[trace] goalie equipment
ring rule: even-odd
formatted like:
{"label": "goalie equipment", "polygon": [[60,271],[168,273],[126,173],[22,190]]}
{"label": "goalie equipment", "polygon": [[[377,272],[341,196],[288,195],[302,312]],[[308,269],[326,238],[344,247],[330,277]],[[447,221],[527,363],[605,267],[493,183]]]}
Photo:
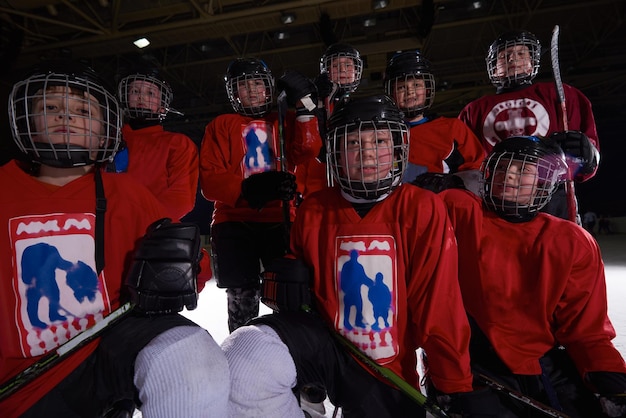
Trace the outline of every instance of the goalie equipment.
{"label": "goalie equipment", "polygon": [[192,223],[172,223],[170,218],[164,218],[155,222],[148,227],[147,232],[139,243],[134,255],[133,261],[126,282],[132,301],[136,305],[135,311],[145,314],[166,314],[180,312],[185,307],[189,310],[196,309],[198,300],[197,277],[201,255],[201,240],[199,227]]}

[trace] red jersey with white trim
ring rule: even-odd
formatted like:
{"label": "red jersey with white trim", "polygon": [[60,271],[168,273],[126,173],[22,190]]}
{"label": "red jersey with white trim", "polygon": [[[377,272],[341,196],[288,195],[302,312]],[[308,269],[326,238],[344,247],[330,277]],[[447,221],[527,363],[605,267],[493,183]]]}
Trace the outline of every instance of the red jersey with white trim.
{"label": "red jersey with white trim", "polygon": [[191,139],[184,134],[165,131],[162,125],[156,125],[134,130],[126,123],[122,130],[124,140],[127,146],[129,162],[127,172],[139,182],[148,188],[170,212],[170,217],[176,220],[180,219],[194,208],[197,191],[199,171],[198,154],[198,149]]}
{"label": "red jersey with white trim", "polygon": [[466,191],[450,189],[440,193],[447,207],[457,237],[459,256],[459,280],[466,308],[492,344],[499,358],[516,374],[529,375],[541,374],[539,358],[555,346],[563,344],[582,376],[589,371],[605,371],[626,373],[626,364],[611,342],[616,334],[608,317],[604,268],[599,247],[592,236],[576,224],[541,212],[532,221],[521,223],[507,222],[492,212],[484,210],[481,199]]}
{"label": "red jersey with white trim", "polygon": [[378,203],[362,219],[336,187],[324,189],[305,198],[299,209],[291,231],[292,249],[296,257],[303,259],[315,271],[313,288],[318,308],[326,321],[378,363],[389,368],[418,388],[415,349],[422,346],[428,354],[430,376],[436,388],[447,393],[472,391],[472,383],[468,348],[470,332],[458,285],[456,243],[444,205],[437,195],[409,184],[403,184]]}
{"label": "red jersey with white trim", "polygon": [[[246,200],[240,197],[242,181],[251,175],[269,170],[280,170],[280,150],[278,134],[278,114],[274,112],[261,119],[235,114],[226,114],[218,116],[206,126],[200,153],[200,182],[203,195],[207,200],[214,201],[213,224],[231,221],[283,222],[282,207],[282,201],[270,201],[261,211],[250,208]],[[317,156],[322,145],[316,117],[305,120],[296,120],[295,113],[290,111],[285,117],[285,139],[286,167],[292,174],[296,165]],[[295,213],[292,200],[292,219]]]}
{"label": "red jersey with white trim", "polygon": [[[563,131],[563,124],[561,111],[554,83],[540,82],[519,90],[481,97],[467,104],[459,115],[459,119],[466,123],[482,142],[488,154],[495,144],[508,137],[533,135],[548,136],[554,132]],[[564,89],[567,106],[568,129],[584,132],[599,151],[600,149],[597,131],[590,101],[581,91],[564,83]],[[593,176],[595,172],[581,177],[582,181]]]}
{"label": "red jersey with white trim", "polygon": [[409,122],[410,134],[409,162],[418,166],[428,172],[445,173],[453,173],[466,170],[479,170],[486,155],[481,143],[471,130],[466,125],[456,118],[436,117],[425,122]]}
{"label": "red jersey with white trim", "polygon": [[[102,178],[106,200],[104,251],[105,266],[100,275],[96,275],[95,258],[95,182],[93,173],[87,174],[61,187],[46,184],[27,174],[12,160],[0,168],[0,223],[5,226],[0,237],[0,299],[0,383],[5,381],[30,366],[42,355],[50,352],[120,306],[120,291],[125,278],[127,254],[134,249],[136,241],[145,234],[147,226],[157,219],[167,216],[167,212],[150,192],[124,174],[103,173]],[[3,418],[19,416],[75,369],[97,347],[97,338],[0,403]]]}

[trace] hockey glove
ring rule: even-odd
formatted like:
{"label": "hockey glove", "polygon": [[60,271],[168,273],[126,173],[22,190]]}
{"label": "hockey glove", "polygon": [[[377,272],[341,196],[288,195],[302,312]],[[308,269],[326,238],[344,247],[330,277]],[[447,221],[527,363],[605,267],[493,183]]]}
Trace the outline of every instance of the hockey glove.
{"label": "hockey glove", "polygon": [[582,181],[586,175],[592,174],[596,169],[599,163],[600,157],[598,150],[592,143],[587,135],[579,131],[560,131],[552,134],[550,138],[556,141],[566,155],[572,178],[577,181]]}
{"label": "hockey glove", "polygon": [[193,223],[172,223],[168,217],[155,222],[149,226],[145,235],[139,242],[134,254],[132,264],[126,280],[126,284],[136,311],[143,314],[166,314],[180,312],[185,307],[189,310],[195,309],[197,305],[198,294],[197,287],[197,277],[201,255],[201,240],[199,226]]}
{"label": "hockey glove", "polygon": [[262,209],[269,201],[277,200],[290,201],[295,197],[296,187],[295,176],[289,172],[277,171],[268,171],[261,173],[255,174],[243,180],[241,194],[244,199],[248,201],[249,206],[254,209]]}
{"label": "hockey glove", "polygon": [[488,388],[480,388],[471,392],[448,394],[436,396],[439,404],[451,417],[476,418],[495,418],[499,417],[500,402],[496,393]]}
{"label": "hockey glove", "polygon": [[327,72],[323,72],[318,75],[314,81],[314,83],[317,89],[318,95],[320,99],[324,99],[332,95],[335,88],[335,84],[331,81],[329,76]]}
{"label": "hockey glove", "polygon": [[435,193],[439,193],[444,190],[453,188],[462,189],[466,189],[462,179],[453,174],[448,174],[427,172],[418,176],[411,182],[412,184]]}
{"label": "hockey glove", "polygon": [[[297,108],[298,114],[303,114],[304,111],[312,115],[312,111],[317,107],[317,89],[314,83],[304,75],[296,71],[290,70],[284,73],[278,80],[278,90],[280,91],[284,90],[287,97],[287,103],[291,106]],[[298,106],[298,102],[300,102],[301,106]]]}
{"label": "hockey glove", "polygon": [[266,268],[263,274],[263,279],[261,297],[262,302],[276,312],[290,312],[308,310],[311,305],[311,296],[310,289],[311,275],[309,267],[302,260],[287,256],[272,261]]}
{"label": "hockey glove", "polygon": [[586,380],[598,397],[600,404],[605,415],[612,418],[621,418],[626,417],[626,374],[615,372],[589,372],[586,376]]}

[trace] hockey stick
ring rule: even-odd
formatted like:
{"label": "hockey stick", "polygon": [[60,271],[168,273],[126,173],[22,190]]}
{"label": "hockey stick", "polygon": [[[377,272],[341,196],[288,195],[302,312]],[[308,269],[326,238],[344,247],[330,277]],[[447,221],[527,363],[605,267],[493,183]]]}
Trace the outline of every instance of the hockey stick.
{"label": "hockey stick", "polygon": [[[564,131],[568,131],[568,125],[566,101],[563,84],[560,71],[558,52],[559,25],[555,25],[552,32],[551,45],[551,60],[552,68],[557,94],[562,115],[563,127]],[[568,172],[568,177],[565,184],[568,206],[568,218],[569,220],[577,223],[578,219],[577,212],[577,202],[575,194],[574,182],[571,177],[571,173]]]}
{"label": "hockey stick", "polygon": [[[285,121],[288,107],[286,91],[284,90],[277,96],[278,117],[279,155],[278,160],[280,164],[280,170],[287,173],[287,163],[285,149]],[[282,206],[284,233],[287,251],[289,253],[290,238],[291,216],[290,218],[291,206],[289,200],[282,200]]]}
{"label": "hockey stick", "polygon": [[51,352],[44,356],[35,363],[2,384],[0,388],[0,400],[6,398],[27,384],[58,363],[65,357],[76,350],[100,335],[103,331],[131,311],[134,305],[129,302],[123,305],[98,322],[92,327],[78,334],[58,347],[55,351]]}
{"label": "hockey stick", "polygon": [[332,329],[330,331],[337,339],[345,347],[368,367],[371,371],[387,380],[397,387],[402,392],[429,413],[436,417],[443,418],[449,417],[449,415],[435,403],[424,395],[418,390],[407,382],[400,376],[391,370],[378,364],[355,346],[347,339],[336,331]]}
{"label": "hockey stick", "polygon": [[521,402],[543,413],[548,416],[558,418],[568,418],[568,415],[565,414],[536,400],[505,386],[483,374],[475,374],[479,381],[485,384],[495,390]]}

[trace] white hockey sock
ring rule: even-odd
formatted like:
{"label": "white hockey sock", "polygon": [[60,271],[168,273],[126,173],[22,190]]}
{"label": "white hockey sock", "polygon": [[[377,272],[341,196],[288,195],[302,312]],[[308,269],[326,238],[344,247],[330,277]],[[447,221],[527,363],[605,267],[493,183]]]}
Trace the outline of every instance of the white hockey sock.
{"label": "white hockey sock", "polygon": [[287,347],[271,327],[263,325],[258,326],[244,326],[237,329],[224,340],[222,346],[229,364],[231,376],[231,388],[229,410],[229,417],[257,417],[290,418],[305,417],[292,390],[296,383],[296,370],[295,365]]}
{"label": "white hockey sock", "polygon": [[141,410],[144,418],[173,418],[210,417],[223,418],[227,416],[227,408],[230,383],[228,364],[220,347],[203,328],[192,326],[180,326],[168,330],[156,337],[140,351],[136,359],[134,382],[139,392],[139,397],[142,403]]}

